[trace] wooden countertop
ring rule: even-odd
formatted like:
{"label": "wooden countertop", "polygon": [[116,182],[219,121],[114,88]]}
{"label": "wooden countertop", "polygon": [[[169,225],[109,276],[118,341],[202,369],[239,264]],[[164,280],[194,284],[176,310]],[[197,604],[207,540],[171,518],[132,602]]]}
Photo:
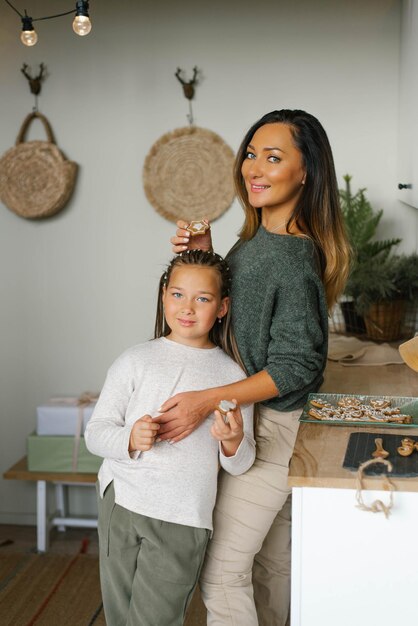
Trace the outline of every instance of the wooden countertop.
{"label": "wooden countertop", "polygon": [[[342,466],[350,433],[359,431],[359,427],[302,423],[301,422],[289,471],[289,487],[319,487],[356,489],[356,473],[345,469]],[[374,395],[418,396],[418,374],[405,365],[367,366],[347,367],[328,360],[324,383],[320,392]],[[377,428],[361,427],[361,432],[400,434],[418,436],[418,428]],[[398,491],[418,492],[418,477],[414,478],[391,478]],[[364,478],[364,487],[368,489],[381,489],[382,480],[378,476]]]}

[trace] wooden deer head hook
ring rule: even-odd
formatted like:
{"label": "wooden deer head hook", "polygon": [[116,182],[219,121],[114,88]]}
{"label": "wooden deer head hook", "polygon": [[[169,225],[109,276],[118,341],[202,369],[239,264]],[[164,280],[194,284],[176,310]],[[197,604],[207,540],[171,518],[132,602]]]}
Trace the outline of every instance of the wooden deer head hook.
{"label": "wooden deer head hook", "polygon": [[182,77],[183,69],[177,68],[175,75],[181,84],[182,84],[184,95],[188,100],[192,100],[194,96],[195,90],[194,89],[198,82],[197,80],[198,74],[198,68],[195,66],[193,69],[193,78],[189,81],[185,81]]}
{"label": "wooden deer head hook", "polygon": [[28,65],[24,63],[21,69],[21,71],[28,80],[31,92],[33,95],[38,96],[41,90],[41,82],[44,76],[45,70],[45,66],[42,62],[40,65],[40,70],[37,76],[32,77],[28,70],[30,69]]}

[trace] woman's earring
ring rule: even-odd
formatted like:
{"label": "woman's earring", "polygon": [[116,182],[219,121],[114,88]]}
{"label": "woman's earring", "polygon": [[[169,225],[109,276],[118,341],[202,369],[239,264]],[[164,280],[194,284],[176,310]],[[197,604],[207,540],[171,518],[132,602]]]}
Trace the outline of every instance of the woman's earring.
{"label": "woman's earring", "polygon": [[218,319],[218,324],[222,323],[222,317],[221,317],[219,318]]}

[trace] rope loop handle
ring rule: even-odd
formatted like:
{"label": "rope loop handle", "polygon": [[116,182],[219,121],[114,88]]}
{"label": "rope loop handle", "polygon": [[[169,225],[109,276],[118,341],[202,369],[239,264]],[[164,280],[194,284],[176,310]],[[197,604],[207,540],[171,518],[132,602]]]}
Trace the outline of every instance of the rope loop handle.
{"label": "rope loop handle", "polygon": [[20,130],[16,140],[16,145],[24,142],[26,134],[30,125],[35,118],[40,119],[44,126],[47,136],[48,142],[55,144],[55,141],[52,129],[46,117],[42,114],[37,111],[35,111],[27,115],[27,116],[23,122]]}
{"label": "rope loop handle", "polygon": [[391,462],[386,459],[377,458],[373,458],[361,464],[358,469],[357,474],[357,487],[356,498],[357,504],[356,506],[362,510],[375,513],[382,512],[388,520],[393,504],[393,492],[397,489],[387,475],[384,476],[383,483],[383,490],[390,492],[389,502],[386,506],[381,500],[376,500],[369,506],[364,503],[362,495],[362,492],[364,488],[363,484],[364,470],[371,465],[376,463],[380,463],[386,466],[389,473],[392,472],[393,468]]}

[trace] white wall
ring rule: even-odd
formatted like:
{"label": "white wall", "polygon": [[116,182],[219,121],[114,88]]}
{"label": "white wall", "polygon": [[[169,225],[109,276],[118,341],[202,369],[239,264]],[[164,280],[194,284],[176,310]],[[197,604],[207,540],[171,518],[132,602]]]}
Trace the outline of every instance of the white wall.
{"label": "white wall", "polygon": [[[19,42],[19,18],[4,2],[0,3],[0,155],[13,144],[23,118],[34,103],[20,69],[24,61],[35,70],[42,61],[49,70],[38,105],[50,119],[60,147],[81,166],[75,193],[67,208],[54,218],[39,222],[25,221],[0,205],[0,468],[2,472],[25,453],[25,436],[35,428],[35,406],[52,395],[100,388],[110,362],[127,346],[148,339],[152,333],[157,279],[170,255],[168,240],[174,227],[154,211],[145,198],[141,178],[142,163],[150,147],[164,132],[187,124],[188,104],[174,75],[177,65],[190,72],[196,64],[204,74],[194,102],[195,123],[216,131],[236,150],[247,127],[264,113],[275,108],[303,108],[315,114],[327,129],[334,152],[339,181],[346,172],[353,174],[353,187],[367,187],[371,202],[385,211],[381,234],[403,237],[405,251],[417,249],[417,211],[396,200],[396,184],[400,3],[395,0],[300,0],[294,3],[276,0],[257,3],[246,0],[199,2],[188,0],[142,2],[91,0],[92,34],[82,39],[72,34],[70,17],[36,23],[40,41],[33,49],[26,48]],[[32,522],[35,508],[34,485],[0,481],[0,522]],[[236,204],[212,226],[218,251],[226,253],[243,218]],[[37,16],[67,10],[72,2],[26,2],[28,13]],[[32,130],[31,138],[41,138],[41,126]]]}

